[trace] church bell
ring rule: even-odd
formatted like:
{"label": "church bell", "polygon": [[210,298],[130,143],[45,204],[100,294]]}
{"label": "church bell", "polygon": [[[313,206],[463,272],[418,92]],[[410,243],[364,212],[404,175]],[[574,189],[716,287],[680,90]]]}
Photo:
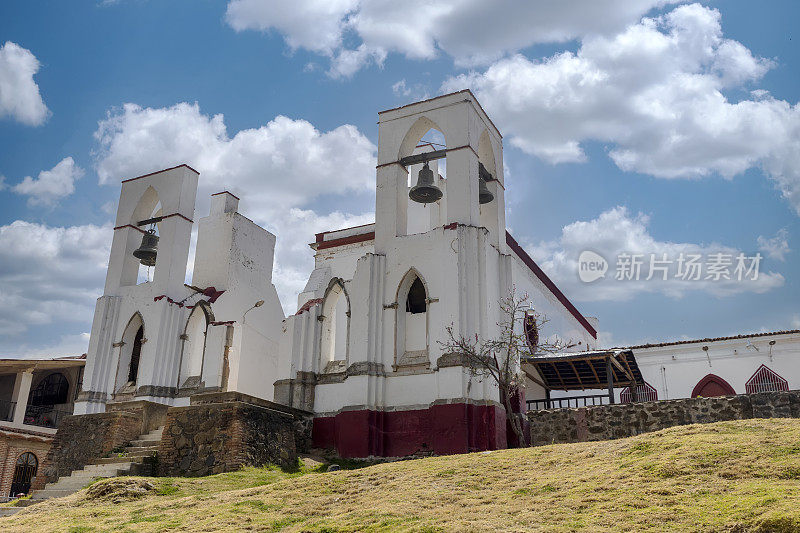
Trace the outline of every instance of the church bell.
{"label": "church bell", "polygon": [[133,256],[140,260],[141,264],[147,266],[154,266],[156,263],[157,249],[159,238],[155,233],[155,229],[151,228],[148,232],[144,234],[140,247],[133,252]]}
{"label": "church bell", "polygon": [[417,183],[409,192],[409,198],[416,202],[425,204],[435,202],[440,199],[443,195],[442,191],[434,184],[434,172],[429,168],[427,160],[422,169],[419,171]]}
{"label": "church bell", "polygon": [[485,204],[490,202],[495,198],[491,192],[488,188],[485,179],[479,176],[479,204]]}

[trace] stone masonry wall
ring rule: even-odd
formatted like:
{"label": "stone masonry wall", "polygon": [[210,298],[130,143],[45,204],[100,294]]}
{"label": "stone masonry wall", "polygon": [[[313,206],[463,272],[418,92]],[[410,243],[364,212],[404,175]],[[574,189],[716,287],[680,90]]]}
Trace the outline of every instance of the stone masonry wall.
{"label": "stone masonry wall", "polygon": [[142,423],[141,417],[129,412],[107,412],[93,414],[68,416],[62,421],[49,452],[40,467],[40,471],[34,484],[34,489],[43,488],[47,482],[55,481],[59,476],[67,475],[73,470],[82,468],[93,460],[104,456],[116,448],[137,438],[140,434]]}
{"label": "stone masonry wall", "polygon": [[611,405],[531,411],[529,413],[531,445],[537,445],[617,439],[680,425],[755,418],[800,418],[800,391],[787,391],[722,397],[682,399]]}
{"label": "stone masonry wall", "polygon": [[159,450],[159,474],[164,475],[201,476],[239,469],[243,466],[257,466],[269,463],[287,467],[294,466],[307,438],[304,434],[306,424],[289,413],[240,401],[222,403],[206,403],[170,409],[167,413],[165,426]]}

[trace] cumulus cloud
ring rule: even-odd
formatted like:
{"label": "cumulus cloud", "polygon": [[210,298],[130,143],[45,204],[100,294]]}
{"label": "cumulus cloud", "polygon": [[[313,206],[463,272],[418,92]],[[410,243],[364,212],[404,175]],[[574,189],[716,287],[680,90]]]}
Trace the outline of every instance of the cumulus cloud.
{"label": "cumulus cloud", "polygon": [[74,181],[82,176],[84,172],[74,161],[72,157],[66,157],[50,170],[41,171],[36,179],[26,176],[21,182],[11,188],[14,192],[28,197],[28,205],[40,205],[51,206],[64,197],[71,195],[74,191]]}
{"label": "cumulus cloud", "polygon": [[[766,270],[763,261],[758,261],[757,267],[747,272],[754,265],[753,254],[743,254],[745,259],[741,276],[737,275],[738,257],[742,252],[732,247],[714,243],[706,245],[660,241],[649,233],[649,218],[644,214],[631,215],[625,207],[617,207],[601,213],[596,219],[576,222],[563,227],[561,235],[555,240],[526,246],[527,250],[549,275],[554,278],[570,297],[580,301],[624,301],[642,293],[658,293],[675,299],[691,292],[700,292],[718,296],[725,296],[748,292],[761,293],[783,286],[785,280],[782,274]],[[588,283],[579,279],[579,256],[587,250],[600,255],[609,264],[605,276]],[[635,269],[634,264],[639,264],[637,275]]]}
{"label": "cumulus cloud", "polygon": [[788,242],[788,232],[786,228],[783,228],[778,231],[774,237],[768,238],[760,235],[757,239],[759,250],[766,253],[768,257],[781,261],[785,261],[785,255],[791,251]]}
{"label": "cumulus cloud", "polygon": [[28,50],[8,40],[0,49],[0,118],[7,116],[24,124],[35,126],[43,124],[49,115],[49,111],[43,101],[38,86],[33,78],[40,68],[40,64],[36,57]]}
{"label": "cumulus cloud", "polygon": [[577,52],[563,52],[537,62],[519,55],[498,61],[483,72],[475,72],[451,78],[442,86],[445,91],[471,87],[514,146],[552,163],[585,161],[582,144],[590,140],[609,143],[609,155],[619,168],[665,178],[696,178],[715,173],[730,178],[754,167],[761,167],[776,183],[782,193],[800,214],[800,107],[772,97],[765,91],[753,91],[751,97],[733,102],[723,94],[726,89],[746,89],[746,84],[756,81],[772,66],[772,61],[754,56],[745,46],[723,37],[719,12],[696,4],[680,6],[662,17],[644,19],[617,35],[585,38]]}
{"label": "cumulus cloud", "polygon": [[7,354],[26,353],[33,348],[20,345],[16,337],[31,329],[57,323],[77,323],[88,329],[91,323],[95,301],[102,292],[112,234],[111,226],[86,225],[67,227],[57,227],[18,220],[0,227],[0,298],[0,348]]}
{"label": "cumulus cloud", "polygon": [[151,172],[185,162],[200,172],[197,218],[207,215],[209,194],[228,189],[242,198],[241,212],[277,235],[275,280],[286,310],[291,311],[296,305],[295,298],[313,267],[313,254],[307,246],[315,232],[360,224],[372,218],[372,214],[318,213],[308,207],[319,196],[365,194],[365,205],[370,213],[372,208],[371,195],[375,185],[375,146],[352,125],[344,125],[327,132],[319,132],[310,122],[279,116],[260,128],[243,130],[229,137],[222,115],[205,116],[196,104],[181,103],[165,108],[144,108],[130,103],[112,112],[100,122],[95,135],[99,145],[96,155],[96,167],[101,184],[116,184],[122,179]]}
{"label": "cumulus cloud", "polygon": [[460,65],[482,64],[537,43],[566,41],[589,35],[614,33],[621,30],[654,8],[673,3],[678,0],[579,0],[568,2],[553,0],[532,0],[525,2],[510,0],[483,1],[477,0],[414,0],[403,2],[388,0],[339,0],[326,2],[318,0],[301,0],[288,4],[279,1],[231,0],[227,6],[226,21],[235,30],[279,31],[291,48],[303,48],[334,58],[333,75],[348,76],[372,61],[380,65],[387,53],[394,52],[416,59],[432,59],[442,52],[452,57]]}

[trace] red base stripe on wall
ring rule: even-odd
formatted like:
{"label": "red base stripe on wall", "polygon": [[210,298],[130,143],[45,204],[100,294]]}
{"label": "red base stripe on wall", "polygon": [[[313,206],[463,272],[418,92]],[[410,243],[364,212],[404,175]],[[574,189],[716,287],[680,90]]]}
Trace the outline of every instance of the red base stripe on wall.
{"label": "red base stripe on wall", "polygon": [[389,457],[400,457],[422,452],[431,452],[442,455],[507,448],[505,411],[497,406],[475,405],[465,403],[434,405],[427,409],[385,412],[369,410],[345,411],[330,417],[318,417],[314,419],[312,434],[314,448],[334,449],[340,457],[355,458],[372,456]]}

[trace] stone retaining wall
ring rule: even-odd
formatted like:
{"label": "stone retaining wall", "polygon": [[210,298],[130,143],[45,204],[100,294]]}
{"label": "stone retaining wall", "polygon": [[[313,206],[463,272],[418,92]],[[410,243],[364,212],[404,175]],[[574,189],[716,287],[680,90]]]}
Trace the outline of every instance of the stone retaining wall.
{"label": "stone retaining wall", "polygon": [[40,466],[40,470],[33,485],[34,489],[43,488],[46,483],[54,481],[60,476],[68,475],[74,470],[82,468],[95,459],[105,456],[113,450],[137,438],[142,428],[142,417],[130,412],[108,412],[102,413],[68,416],[62,421],[54,438],[53,443],[45,459]]}
{"label": "stone retaining wall", "polygon": [[624,404],[531,411],[529,413],[531,445],[592,441],[622,438],[679,425],[756,418],[800,418],[800,391],[773,392],[723,397],[682,399]]}
{"label": "stone retaining wall", "polygon": [[291,409],[241,395],[237,398],[212,398],[220,403],[211,403],[204,399],[193,400],[194,405],[170,409],[166,416],[166,423],[159,449],[159,474],[167,475],[201,476],[235,470],[245,466],[258,466],[266,464],[275,464],[285,467],[293,467],[297,464],[298,453],[305,451],[310,433],[310,418]]}

